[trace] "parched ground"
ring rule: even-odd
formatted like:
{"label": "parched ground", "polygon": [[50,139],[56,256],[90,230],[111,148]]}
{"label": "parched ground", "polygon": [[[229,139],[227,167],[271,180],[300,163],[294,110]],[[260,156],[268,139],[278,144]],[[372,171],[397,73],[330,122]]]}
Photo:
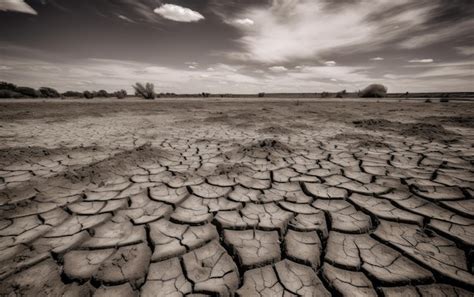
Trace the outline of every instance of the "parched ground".
{"label": "parched ground", "polygon": [[0,296],[364,296],[474,296],[474,103],[448,103],[290,100],[157,100],[152,102],[131,100],[66,101],[0,101]]}

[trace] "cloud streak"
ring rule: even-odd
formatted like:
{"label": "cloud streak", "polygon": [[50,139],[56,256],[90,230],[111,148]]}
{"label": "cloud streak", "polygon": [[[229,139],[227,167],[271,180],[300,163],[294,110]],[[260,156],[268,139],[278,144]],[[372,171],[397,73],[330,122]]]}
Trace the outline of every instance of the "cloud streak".
{"label": "cloud streak", "polygon": [[410,60],[407,62],[412,63],[432,63],[435,61],[432,59],[412,59],[414,60]]}

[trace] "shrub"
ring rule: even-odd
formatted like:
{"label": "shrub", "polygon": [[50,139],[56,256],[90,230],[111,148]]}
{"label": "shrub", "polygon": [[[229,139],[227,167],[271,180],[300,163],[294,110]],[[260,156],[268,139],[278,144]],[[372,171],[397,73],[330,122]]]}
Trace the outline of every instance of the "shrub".
{"label": "shrub", "polygon": [[122,90],[124,89],[117,91],[115,92],[115,96],[119,99],[121,99],[126,98],[127,94],[126,90]]}
{"label": "shrub", "polygon": [[0,98],[22,98],[25,97],[21,94],[12,90],[4,89],[0,89]]}
{"label": "shrub", "polygon": [[84,91],[83,94],[83,96],[87,99],[92,99],[94,98],[94,94],[92,92],[88,91]]}
{"label": "shrub", "polygon": [[64,97],[75,98],[83,98],[84,96],[84,94],[80,92],[74,91],[68,91],[62,94]]}
{"label": "shrub", "polygon": [[364,98],[381,98],[385,97],[387,93],[387,89],[384,85],[378,84],[371,84],[373,85],[369,85],[368,87],[361,91],[360,96]]}
{"label": "shrub", "polygon": [[265,97],[265,93],[263,92],[259,93],[258,92],[258,97],[261,98]]}
{"label": "shrub", "polygon": [[432,103],[432,100],[431,99],[427,99],[423,102],[428,103]]}
{"label": "shrub", "polygon": [[99,90],[99,91],[95,93],[95,97],[105,98],[109,97],[109,95],[107,91],[105,90]]}
{"label": "shrub", "polygon": [[59,98],[60,96],[59,92],[56,90],[52,88],[46,87],[41,87],[39,90],[41,94],[42,97],[47,98]]}
{"label": "shrub", "polygon": [[15,91],[17,87],[16,85],[6,82],[2,82],[4,81],[0,82],[0,90],[4,90]]}
{"label": "shrub", "polygon": [[201,95],[203,97],[210,97],[210,93],[202,92]]}
{"label": "shrub", "polygon": [[326,98],[330,96],[331,95],[327,92],[322,92],[321,95],[322,98]]}
{"label": "shrub", "polygon": [[344,90],[340,92],[339,91],[336,95],[336,98],[342,98],[348,93],[346,92],[348,91]]}
{"label": "shrub", "polygon": [[442,103],[448,103],[450,100],[447,98],[441,98],[440,101]]}
{"label": "shrub", "polygon": [[144,85],[140,83],[136,83],[133,87],[135,90],[135,95],[139,97],[141,97],[145,99],[154,99],[156,98],[156,94],[154,89],[154,85],[151,83],[146,83],[146,85]]}
{"label": "shrub", "polygon": [[41,97],[41,92],[39,92],[39,91],[29,87],[17,87],[15,91],[25,96],[25,97],[36,98]]}

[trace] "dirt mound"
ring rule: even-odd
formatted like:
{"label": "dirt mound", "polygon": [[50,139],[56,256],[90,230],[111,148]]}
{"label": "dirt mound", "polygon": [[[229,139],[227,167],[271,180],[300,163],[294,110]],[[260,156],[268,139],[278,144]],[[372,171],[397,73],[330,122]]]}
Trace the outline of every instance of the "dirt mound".
{"label": "dirt mound", "polygon": [[460,135],[454,132],[447,130],[442,126],[438,124],[416,123],[411,124],[404,124],[400,134],[404,136],[421,137],[427,139],[431,141],[438,141],[446,143],[458,142]]}
{"label": "dirt mound", "polygon": [[423,120],[434,123],[439,123],[450,126],[454,126],[468,128],[474,128],[474,116],[459,116],[445,117],[439,116],[441,117],[434,116],[432,117],[427,117],[423,118]]}
{"label": "dirt mound", "polygon": [[148,144],[146,144],[135,149],[119,153],[105,160],[85,166],[68,170],[62,174],[62,177],[73,183],[88,182],[99,185],[114,175],[125,175],[132,168],[136,168],[141,164],[157,162],[159,158],[166,154],[163,150],[157,149]]}
{"label": "dirt mound", "polygon": [[296,123],[292,123],[288,125],[290,128],[297,129],[311,129],[313,128],[309,125],[305,123],[297,122]]}
{"label": "dirt mound", "polygon": [[238,150],[241,152],[247,153],[260,152],[279,152],[290,153],[294,151],[291,147],[277,140],[273,139],[265,139],[259,141],[243,147]]}
{"label": "dirt mound", "polygon": [[226,115],[221,115],[217,116],[211,116],[204,119],[204,122],[209,123],[227,123],[231,121],[232,119],[232,118]]}
{"label": "dirt mound", "polygon": [[274,125],[272,126],[271,126],[256,130],[256,132],[260,133],[269,134],[290,134],[294,133],[294,131],[290,129],[278,125]]}
{"label": "dirt mound", "polygon": [[454,132],[447,130],[440,124],[420,123],[408,123],[394,122],[383,119],[369,119],[365,120],[353,121],[353,123],[356,127],[371,130],[392,131],[403,136],[418,137],[426,139],[430,141],[437,141],[443,143],[450,143],[458,141],[460,135]]}
{"label": "dirt mound", "polygon": [[399,122],[394,122],[383,119],[367,119],[365,120],[361,120],[353,121],[353,123],[356,127],[366,129],[372,130],[391,129],[397,128],[399,126],[403,124]]}

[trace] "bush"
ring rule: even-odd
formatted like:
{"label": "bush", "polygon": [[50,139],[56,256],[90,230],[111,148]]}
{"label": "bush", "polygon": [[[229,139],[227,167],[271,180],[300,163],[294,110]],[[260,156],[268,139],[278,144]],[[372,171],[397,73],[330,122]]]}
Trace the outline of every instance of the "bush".
{"label": "bush", "polygon": [[432,100],[431,99],[427,99],[423,102],[428,103],[432,103]]}
{"label": "bush", "polygon": [[21,94],[17,92],[11,90],[5,89],[0,89],[0,98],[21,98],[25,97]]}
{"label": "bush", "polygon": [[62,94],[64,97],[73,98],[83,98],[84,96],[84,94],[80,92],[74,91],[68,91]]}
{"label": "bush", "polygon": [[344,90],[340,92],[339,91],[336,95],[336,98],[342,98],[348,93],[346,92],[348,91]]}
{"label": "bush", "polygon": [[99,91],[94,93],[95,97],[105,98],[109,97],[109,95],[107,91],[105,90],[99,90]]}
{"label": "bush", "polygon": [[440,101],[442,103],[448,103],[450,100],[447,98],[441,98]]}
{"label": "bush", "polygon": [[373,85],[369,85],[368,87],[361,91],[360,96],[364,98],[381,98],[385,97],[387,93],[387,89],[384,85],[378,84],[371,84]]}
{"label": "bush", "polygon": [[325,98],[330,97],[330,94],[327,92],[322,92],[321,94],[321,98]]}
{"label": "bush", "polygon": [[4,81],[0,82],[0,90],[3,90],[16,91],[17,86],[13,84],[6,82],[2,82]]}
{"label": "bush", "polygon": [[59,92],[56,90],[52,88],[46,87],[41,87],[39,90],[41,94],[42,97],[47,98],[59,98],[60,96]]}
{"label": "bush", "polygon": [[115,92],[115,96],[119,99],[121,99],[126,98],[127,94],[126,90],[125,90],[121,89],[123,90],[117,91]]}
{"label": "bush", "polygon": [[261,98],[265,97],[265,93],[263,92],[259,93],[258,92],[258,97]]}
{"label": "bush", "polygon": [[154,89],[154,85],[150,83],[146,83],[145,87],[144,85],[140,83],[136,83],[133,87],[135,90],[135,95],[139,97],[141,97],[145,99],[154,99],[156,98],[156,94]]}
{"label": "bush", "polygon": [[16,92],[21,94],[25,96],[25,97],[36,98],[41,97],[41,92],[39,92],[39,91],[29,87],[17,87],[15,91]]}
{"label": "bush", "polygon": [[210,93],[203,92],[202,94],[201,92],[201,96],[204,97],[210,97]]}
{"label": "bush", "polygon": [[83,96],[87,99],[92,99],[94,98],[94,94],[92,92],[88,91],[84,91],[83,94]]}

